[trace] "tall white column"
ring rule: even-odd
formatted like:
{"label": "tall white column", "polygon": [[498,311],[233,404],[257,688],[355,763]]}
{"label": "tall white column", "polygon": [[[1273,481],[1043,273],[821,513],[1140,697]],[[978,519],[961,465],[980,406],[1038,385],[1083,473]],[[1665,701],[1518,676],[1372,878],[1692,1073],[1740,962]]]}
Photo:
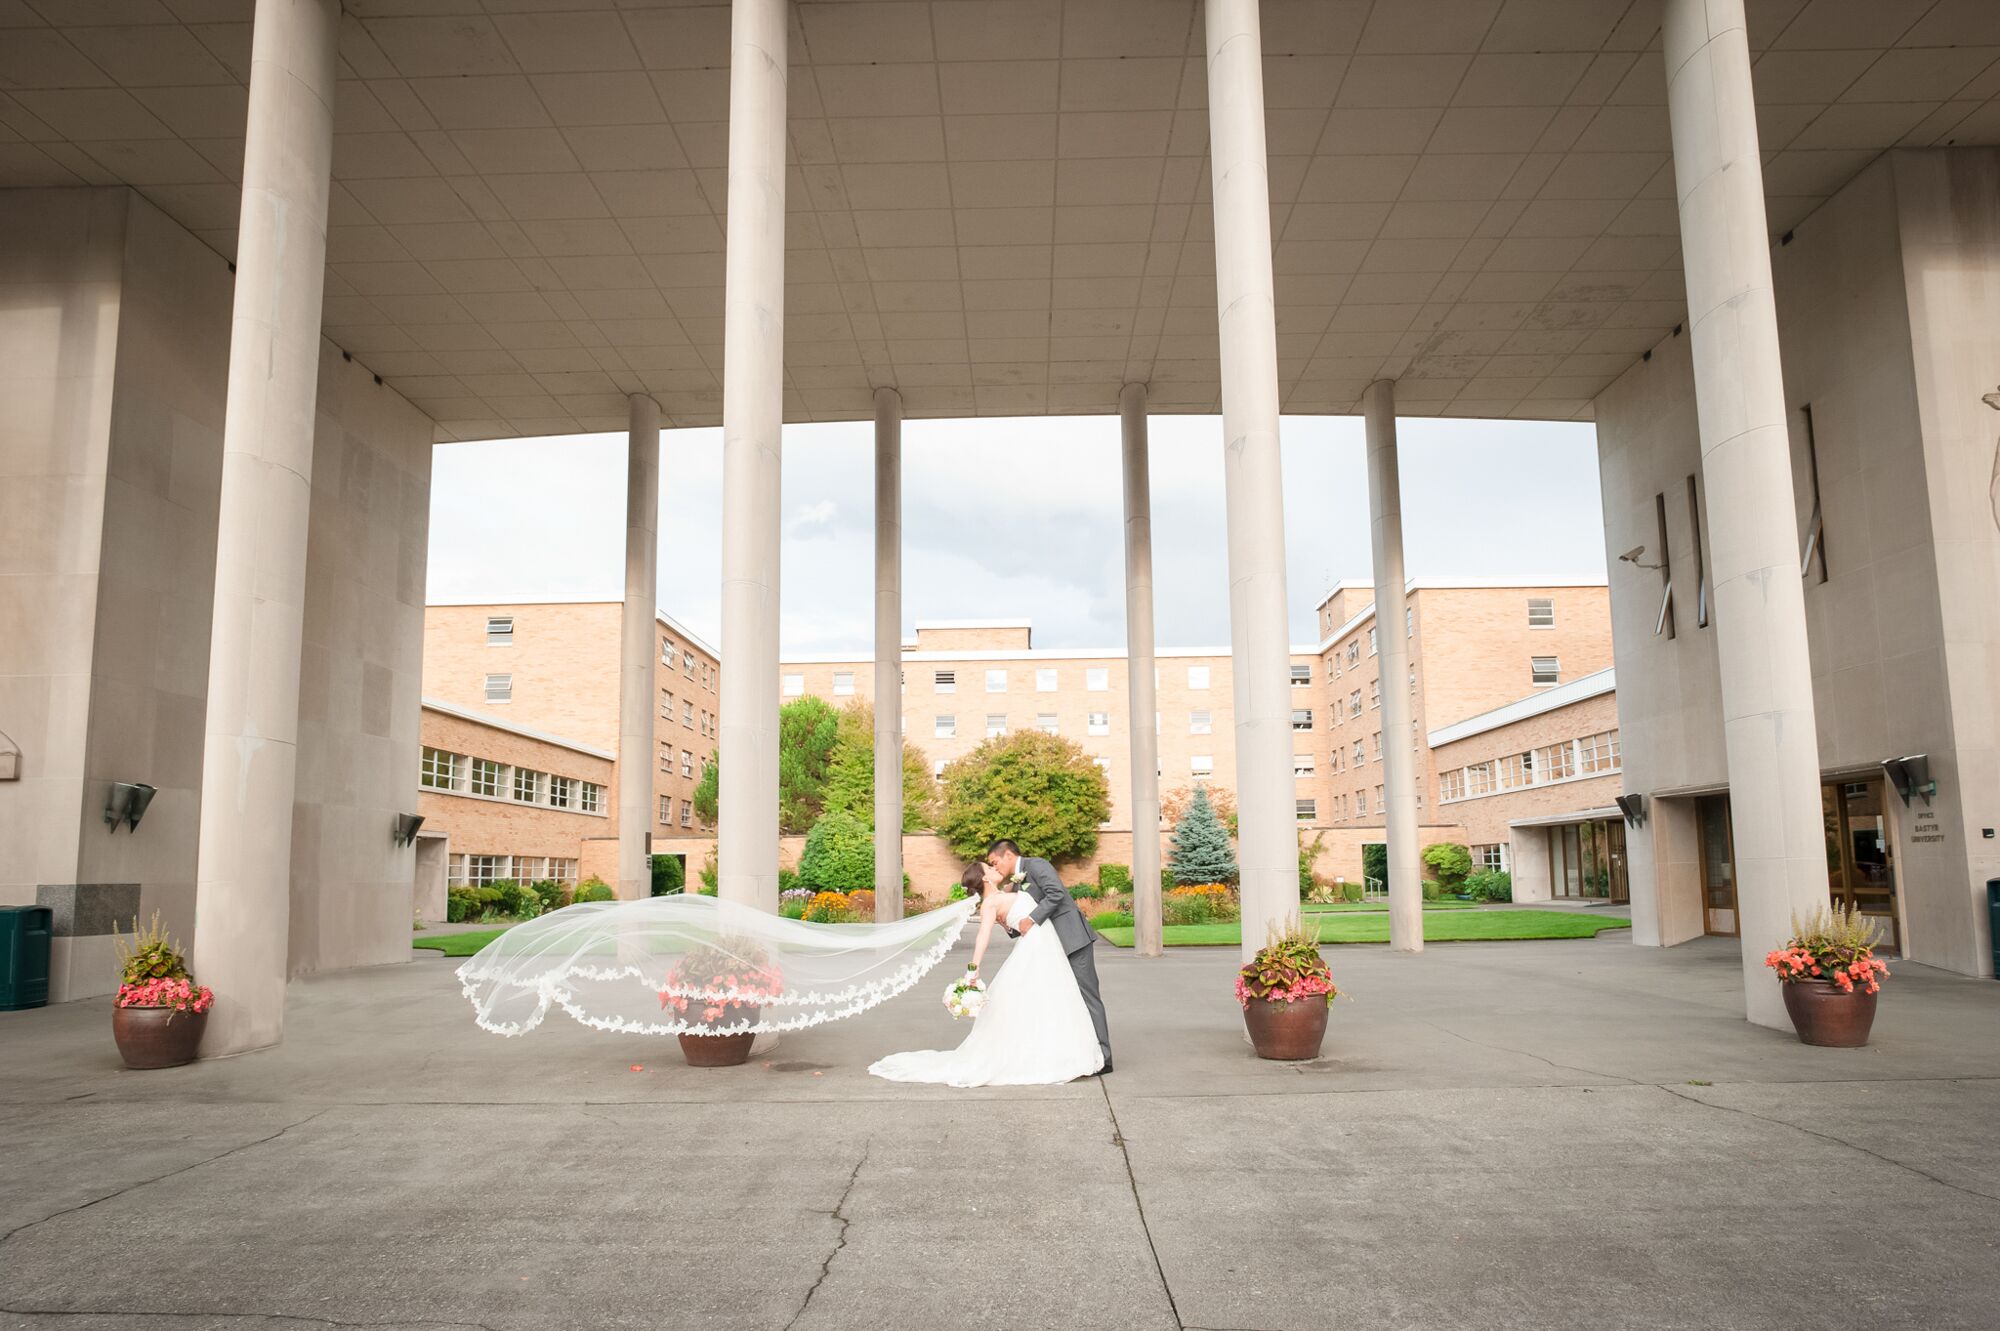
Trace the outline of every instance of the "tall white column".
{"label": "tall white column", "polygon": [[1371,383],[1363,396],[1378,656],[1391,949],[1416,953],[1423,948],[1421,880],[1418,843],[1418,810],[1411,728],[1406,589],[1393,380]]}
{"label": "tall white column", "polygon": [[779,683],[778,671],[786,137],[787,0],[733,0],[732,22],[725,290],[723,539],[718,858],[721,898],[777,911]]}
{"label": "tall white column", "polygon": [[1268,925],[1297,916],[1296,830],[1289,678],[1290,651],[1287,608],[1274,299],[1258,0],[1206,0],[1205,13],[1221,378],[1237,758],[1243,952],[1246,958],[1263,944]]}
{"label": "tall white column", "polygon": [[645,899],[651,892],[650,833],[655,815],[656,765],[654,758],[657,674],[655,665],[659,464],[659,407],[652,397],[636,393],[629,398],[625,576],[620,647],[620,740],[618,752],[619,823],[616,890],[619,900]]}
{"label": "tall white column", "polygon": [[901,550],[901,399],[898,391],[883,386],[875,392],[875,630],[874,733],[875,917],[880,923],[902,918],[903,730],[901,639],[902,609]]}
{"label": "tall white column", "polygon": [[1730,795],[1747,1017],[1759,1025],[1788,1028],[1780,991],[1761,965],[1764,955],[1783,940],[1794,912],[1809,913],[1829,902],[1814,705],[1763,187],[1742,0],[1665,0],[1663,38],[1698,415]]}
{"label": "tall white column", "polygon": [[1163,954],[1159,788],[1155,640],[1146,385],[1134,383],[1124,386],[1120,400],[1124,513],[1128,679],[1128,727],[1130,734],[1133,906],[1136,953],[1154,958]]}
{"label": "tall white column", "polygon": [[328,207],[339,4],[336,0],[258,0],[255,11],[225,419],[198,840],[194,971],[217,995],[201,1046],[204,1056],[228,1055],[273,1044],[281,1038],[288,963],[289,893],[303,615]]}

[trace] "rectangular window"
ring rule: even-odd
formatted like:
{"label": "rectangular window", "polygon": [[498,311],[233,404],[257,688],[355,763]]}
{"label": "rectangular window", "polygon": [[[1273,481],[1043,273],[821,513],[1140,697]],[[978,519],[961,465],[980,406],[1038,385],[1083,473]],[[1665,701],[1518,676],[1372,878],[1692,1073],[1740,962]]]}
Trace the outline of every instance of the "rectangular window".
{"label": "rectangular window", "polygon": [[1539,747],[1534,751],[1534,762],[1542,781],[1555,781],[1568,779],[1576,775],[1576,760],[1574,744],[1567,742]]}
{"label": "rectangular window", "polygon": [[1187,687],[1191,690],[1207,690],[1210,686],[1210,675],[1211,667],[1206,665],[1192,665],[1187,667]]}
{"label": "rectangular window", "polygon": [[1463,798],[1465,794],[1465,769],[1454,769],[1440,773],[1440,801],[1450,801]]}
{"label": "rectangular window", "polygon": [[693,824],[693,807],[690,800],[682,799],[680,803],[680,827],[685,828],[691,828]]}
{"label": "rectangular window", "polygon": [[940,738],[954,738],[956,733],[956,719],[954,715],[939,715],[935,717],[934,730],[934,736]]}
{"label": "rectangular window", "polygon": [[512,873],[511,860],[506,856],[468,855],[466,859],[466,883],[475,886],[484,886],[508,877]]}
{"label": "rectangular window", "polygon": [[1536,656],[1531,659],[1531,673],[1533,685],[1537,687],[1553,686],[1559,682],[1559,659],[1554,656]]}
{"label": "rectangular window", "polygon": [[1490,760],[1482,763],[1468,765],[1464,770],[1467,796],[1475,796],[1490,794],[1495,788],[1495,766]]}
{"label": "rectangular window", "polygon": [[1295,709],[1291,713],[1291,722],[1293,731],[1310,731],[1312,727],[1312,709]]}
{"label": "rectangular window", "polygon": [[1527,605],[1528,627],[1533,628],[1555,628],[1555,614],[1553,598],[1528,598]]}
{"label": "rectangular window", "polygon": [[561,809],[572,808],[574,801],[574,782],[572,778],[556,775],[549,775],[548,802],[551,807]]}
{"label": "rectangular window", "polygon": [[602,805],[602,786],[588,781],[580,783],[579,798],[579,806],[582,812],[594,814],[600,812]]}
{"label": "rectangular window", "polygon": [[1371,626],[1368,631],[1368,655],[1373,656],[1378,654],[1378,639],[1376,626]]}
{"label": "rectangular window", "polygon": [[685,701],[683,705],[682,722],[684,728],[693,729],[695,722],[695,708],[692,701]]}
{"label": "rectangular window", "polygon": [[1366,762],[1365,749],[1365,741],[1356,740],[1353,745],[1351,752],[1351,765],[1357,767]]}
{"label": "rectangular window", "polygon": [[1189,734],[1204,735],[1211,734],[1213,729],[1211,712],[1207,710],[1198,710],[1190,712],[1189,729]]}
{"label": "rectangular window", "polygon": [[933,774],[934,778],[942,778],[946,764],[944,760],[935,760],[933,763]]}
{"label": "rectangular window", "polygon": [[1380,762],[1382,758],[1382,736],[1379,730],[1372,735],[1372,742],[1374,761]]}
{"label": "rectangular window", "polygon": [[422,761],[420,775],[420,786],[443,790],[457,789],[459,755],[445,751],[427,747],[422,750]]}
{"label": "rectangular window", "polygon": [[955,693],[955,671],[941,670],[934,673],[934,692],[941,694],[948,694]]}
{"label": "rectangular window", "polygon": [[512,694],[512,674],[487,674],[484,681],[484,691],[485,701],[490,704],[510,703]]}
{"label": "rectangular window", "polygon": [[1036,692],[1056,692],[1058,688],[1058,671],[1053,668],[1037,668],[1035,672]]}
{"label": "rectangular window", "polygon": [[1310,753],[1294,753],[1294,771],[1295,777],[1310,777],[1314,775],[1316,769],[1315,756]]}
{"label": "rectangular window", "polygon": [[1369,694],[1369,704],[1371,708],[1380,708],[1380,681],[1379,676],[1370,681]]}
{"label": "rectangular window", "polygon": [[1092,759],[1095,766],[1108,774],[1111,768],[1111,760],[1107,757],[1099,756]]}
{"label": "rectangular window", "polygon": [[1094,736],[1102,736],[1110,734],[1109,713],[1100,711],[1096,711],[1088,713],[1087,724],[1087,734]]}
{"label": "rectangular window", "polygon": [[1414,606],[1406,608],[1406,637],[1414,637]]}
{"label": "rectangular window", "polygon": [[832,691],[835,697],[853,696],[855,690],[854,674],[850,671],[837,671],[833,675]]}
{"label": "rectangular window", "polygon": [[1361,690],[1356,689],[1350,693],[1348,712],[1351,717],[1358,717],[1362,714],[1363,706]]}
{"label": "rectangular window", "polygon": [[1620,732],[1616,729],[1584,737],[1577,742],[1582,770],[1588,774],[1606,773],[1621,770]]}
{"label": "rectangular window", "polygon": [[1212,756],[1206,755],[1193,755],[1190,759],[1190,776],[1199,779],[1205,779],[1213,776],[1214,770],[1214,760]]}
{"label": "rectangular window", "polygon": [[1058,719],[1055,713],[1038,713],[1036,722],[1037,728],[1043,732],[1052,735],[1059,734]]}
{"label": "rectangular window", "polygon": [[788,673],[783,676],[782,694],[786,697],[798,697],[803,696],[805,682],[802,674],[794,673]]}
{"label": "rectangular window", "polygon": [[694,756],[691,751],[683,749],[680,753],[680,772],[682,777],[691,779],[694,775]]}
{"label": "rectangular window", "polygon": [[661,719],[670,722],[672,721],[675,713],[675,706],[674,697],[671,691],[663,689],[661,693],[660,712]]}
{"label": "rectangular window", "polygon": [[1310,687],[1312,682],[1312,674],[1310,665],[1304,664],[1293,664],[1290,668],[1290,681],[1293,687]]}
{"label": "rectangular window", "polygon": [[1533,785],[1537,776],[1534,752],[1523,752],[1509,755],[1501,760],[1501,785],[1507,789],[1519,789]]}
{"label": "rectangular window", "polygon": [[491,616],[486,621],[486,638],[488,646],[503,647],[512,647],[514,639],[514,621],[512,616]]}
{"label": "rectangular window", "polygon": [[497,797],[501,794],[502,768],[500,763],[475,757],[471,762],[471,778],[470,785],[472,793],[485,796]]}
{"label": "rectangular window", "polygon": [[671,825],[671,819],[673,802],[671,797],[661,794],[658,798],[658,821],[662,826]]}
{"label": "rectangular window", "polygon": [[672,746],[668,743],[662,741],[659,746],[658,764],[660,772],[672,772]]}
{"label": "rectangular window", "polygon": [[1496,843],[1474,847],[1476,861],[1483,869],[1491,871],[1503,871],[1507,868],[1506,853],[1505,843]]}
{"label": "rectangular window", "polygon": [[670,638],[661,637],[660,657],[661,663],[671,667],[676,663],[675,645]]}
{"label": "rectangular window", "polygon": [[985,720],[985,735],[989,738],[1001,736],[1007,733],[1007,719],[1005,714],[987,714]]}
{"label": "rectangular window", "polygon": [[539,801],[541,786],[541,773],[529,769],[515,768],[512,791],[513,799],[518,802],[535,803]]}
{"label": "rectangular window", "polygon": [[1360,653],[1360,643],[1357,639],[1348,643],[1347,652],[1347,664],[1351,667],[1358,664]]}
{"label": "rectangular window", "polygon": [[1092,667],[1086,669],[1086,687],[1088,691],[1108,691],[1109,685],[1108,680],[1109,672],[1107,667]]}
{"label": "rectangular window", "polygon": [[1008,685],[1008,678],[1006,669],[990,669],[985,672],[985,691],[989,693],[1003,693],[1007,691]]}
{"label": "rectangular window", "polygon": [[1368,813],[1368,797],[1365,789],[1358,789],[1355,793],[1355,817],[1366,817]]}
{"label": "rectangular window", "polygon": [[1309,821],[1317,818],[1317,809],[1316,798],[1297,798],[1295,808],[1297,818],[1302,821]]}

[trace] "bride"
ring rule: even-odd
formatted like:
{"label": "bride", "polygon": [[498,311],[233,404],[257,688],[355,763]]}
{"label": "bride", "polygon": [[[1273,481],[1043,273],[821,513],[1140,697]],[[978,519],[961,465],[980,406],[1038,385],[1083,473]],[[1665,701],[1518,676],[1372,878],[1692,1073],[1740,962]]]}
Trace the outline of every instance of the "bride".
{"label": "bride", "polygon": [[[1062,1083],[1099,1072],[1104,1060],[1096,1031],[1056,929],[1037,926],[1026,931],[991,982],[983,1006],[970,1033],[956,1049],[911,1051],[889,1055],[869,1067],[873,1075],[899,1082],[939,1083],[957,1087]],[[1034,897],[1014,890],[994,867],[977,861],[965,871],[961,883],[979,903],[980,924],[970,973],[977,975],[997,923],[1014,932],[1037,907]]]}

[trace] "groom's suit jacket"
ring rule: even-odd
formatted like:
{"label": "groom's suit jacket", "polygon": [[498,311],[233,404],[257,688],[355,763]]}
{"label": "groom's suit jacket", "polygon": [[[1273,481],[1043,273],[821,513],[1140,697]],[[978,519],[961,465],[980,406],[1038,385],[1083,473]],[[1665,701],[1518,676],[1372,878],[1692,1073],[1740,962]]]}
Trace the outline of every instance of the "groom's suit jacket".
{"label": "groom's suit jacket", "polygon": [[1017,868],[1023,878],[1021,886],[1038,903],[1030,916],[1037,924],[1054,927],[1067,955],[1092,947],[1093,935],[1082,912],[1059,878],[1050,862],[1042,858],[1021,857]]}

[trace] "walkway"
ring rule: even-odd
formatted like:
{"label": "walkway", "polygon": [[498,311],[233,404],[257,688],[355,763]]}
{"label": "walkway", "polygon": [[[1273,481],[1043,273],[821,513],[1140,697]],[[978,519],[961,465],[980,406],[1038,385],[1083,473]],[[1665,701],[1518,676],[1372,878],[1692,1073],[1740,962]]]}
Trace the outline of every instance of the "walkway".
{"label": "walkway", "polygon": [[559,1018],[521,1040],[479,1035],[441,958],[295,983],[287,1044],[273,1052],[153,1074],[118,1069],[104,1000],[0,1017],[0,1327],[49,1328],[774,1328],[1464,1328],[1787,1331],[1820,1321],[1867,1327],[1987,1328],[2000,1301],[2000,987],[1904,966],[1891,986],[1872,1049],[1820,1052],[1743,1023],[1732,942],[1635,953],[1622,933],[1582,942],[1440,945],[1413,959],[1374,947],[1331,950],[1344,987],[1325,1062],[1301,1067],[1257,1063],[1241,1041],[1227,952],[1101,953],[1120,1070],[1113,1077],[1058,1088],[971,1093],[882,1085],[862,1071],[881,1052],[954,1037],[930,982],[871,1017],[788,1038],[769,1062],[727,1072],[692,1072],[665,1043],[591,1034]]}

